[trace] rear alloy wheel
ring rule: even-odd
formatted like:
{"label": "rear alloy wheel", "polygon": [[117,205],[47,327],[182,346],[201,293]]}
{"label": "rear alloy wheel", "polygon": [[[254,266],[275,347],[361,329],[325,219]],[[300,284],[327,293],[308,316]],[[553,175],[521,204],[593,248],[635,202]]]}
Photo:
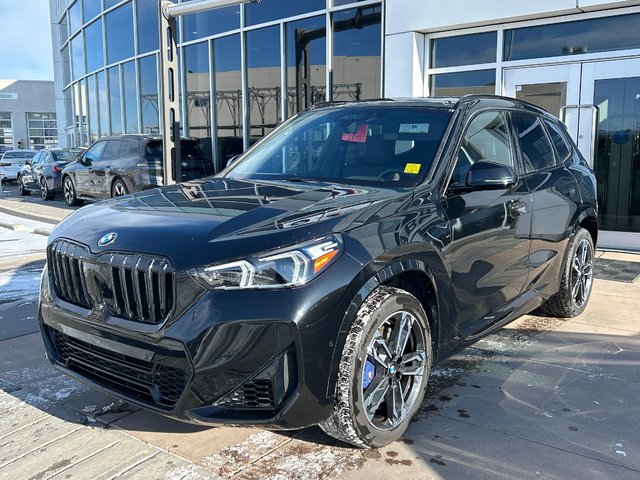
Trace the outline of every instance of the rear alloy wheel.
{"label": "rear alloy wheel", "polygon": [[18,190],[20,195],[23,196],[30,195],[30,190],[26,189],[24,185],[22,176],[18,176],[17,178]]}
{"label": "rear alloy wheel", "polygon": [[328,435],[361,448],[382,447],[401,437],[422,402],[426,390],[432,360],[431,339],[427,315],[417,299],[404,290],[383,286],[377,288],[363,303],[347,337],[338,372],[335,409],[331,417],[320,425]]}
{"label": "rear alloy wheel", "polygon": [[65,176],[63,182],[63,192],[66,203],[70,206],[82,205],[82,201],[77,198],[76,191],[74,186],[73,181],[70,176]]}
{"label": "rear alloy wheel", "polygon": [[128,189],[126,185],[122,179],[116,179],[112,186],[111,192],[111,196],[112,198],[126,195],[129,193]]}
{"label": "rear alloy wheel", "polygon": [[580,228],[569,242],[566,253],[559,291],[553,296],[541,307],[544,312],[557,317],[568,318],[575,317],[581,314],[587,306],[592,291],[594,271],[594,244],[591,236],[586,229]]}
{"label": "rear alloy wheel", "polygon": [[55,194],[49,190],[48,184],[45,178],[41,176],[40,181],[40,186],[41,196],[43,200],[52,200],[55,198]]}

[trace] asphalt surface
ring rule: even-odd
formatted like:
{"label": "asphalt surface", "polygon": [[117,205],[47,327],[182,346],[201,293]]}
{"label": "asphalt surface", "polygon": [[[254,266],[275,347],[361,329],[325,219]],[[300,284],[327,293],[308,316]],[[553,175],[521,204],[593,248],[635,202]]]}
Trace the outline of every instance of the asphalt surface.
{"label": "asphalt surface", "polygon": [[576,319],[564,320],[533,315],[524,317],[434,369],[427,398],[403,439],[382,449],[362,451],[337,443],[315,427],[293,432],[271,432],[259,428],[201,427],[176,422],[137,408],[90,389],[55,372],[46,361],[35,315],[39,277],[43,265],[47,231],[69,211],[61,200],[46,203],[37,197],[17,197],[12,184],[0,199],[0,479],[98,478],[193,479],[221,478],[248,479],[400,478],[407,479],[640,479],[640,443],[639,412],[640,378],[637,374],[640,363],[640,279],[629,279],[640,256],[598,252],[603,272],[614,268],[623,273],[595,281],[591,302],[585,313]]}

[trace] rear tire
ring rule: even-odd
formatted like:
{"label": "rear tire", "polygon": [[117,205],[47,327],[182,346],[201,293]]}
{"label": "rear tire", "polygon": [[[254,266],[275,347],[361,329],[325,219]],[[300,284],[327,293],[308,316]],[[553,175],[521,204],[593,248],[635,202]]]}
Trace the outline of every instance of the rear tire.
{"label": "rear tire", "polygon": [[334,413],[319,427],[332,437],[361,448],[376,448],[384,446],[400,438],[407,428],[423,400],[427,385],[432,359],[431,339],[427,314],[418,300],[406,291],[396,288],[380,286],[364,301],[347,336],[340,363],[336,388]]}
{"label": "rear tire", "polygon": [[42,199],[46,201],[48,200],[52,200],[55,198],[55,194],[51,192],[48,186],[48,184],[45,178],[41,176],[40,181],[40,187],[41,195]]}
{"label": "rear tire", "polygon": [[23,196],[30,195],[30,190],[26,189],[23,182],[22,177],[23,176],[18,176],[17,179],[19,195]]}
{"label": "rear tire", "polygon": [[82,201],[78,199],[73,181],[70,176],[66,176],[63,180],[63,192],[65,200],[68,206],[73,206],[82,205]]}
{"label": "rear tire", "polygon": [[580,315],[587,306],[592,291],[594,268],[594,243],[587,229],[579,228],[570,241],[566,250],[559,291],[550,298],[540,308],[549,315],[564,318],[571,318]]}

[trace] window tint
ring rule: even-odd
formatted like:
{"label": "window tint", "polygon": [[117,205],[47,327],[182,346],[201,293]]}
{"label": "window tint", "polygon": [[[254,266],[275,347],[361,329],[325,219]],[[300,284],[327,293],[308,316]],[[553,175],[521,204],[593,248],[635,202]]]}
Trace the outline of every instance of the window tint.
{"label": "window tint", "polygon": [[126,140],[120,142],[121,146],[117,157],[121,158],[127,155],[129,155],[132,149],[132,145],[130,141]]}
{"label": "window tint", "polygon": [[466,178],[471,165],[480,160],[487,160],[507,165],[513,168],[514,164],[509,132],[504,112],[482,112],[472,119],[463,137],[458,154],[457,163],[452,176],[452,183],[462,185],[466,183]]}
{"label": "window tint", "polygon": [[547,120],[543,120],[546,126],[557,155],[557,158],[560,163],[564,162],[568,157],[571,151],[571,149],[567,141],[565,134],[561,131],[561,127],[554,123]]}
{"label": "window tint", "polygon": [[43,153],[44,152],[40,152],[34,156],[32,160],[32,165],[34,165],[40,163],[42,159]]}
{"label": "window tint", "polygon": [[120,152],[120,147],[122,142],[118,141],[113,141],[108,141],[101,160],[112,160],[118,158],[119,150]]}
{"label": "window tint", "polygon": [[92,162],[99,160],[102,153],[105,147],[107,142],[103,141],[95,144],[90,148],[87,151],[84,156],[85,159]]}
{"label": "window tint", "polygon": [[553,150],[549,140],[545,133],[541,123],[541,119],[536,115],[521,113],[513,113],[512,116],[518,136],[523,158],[525,172],[530,172],[544,169],[555,164]]}
{"label": "window tint", "polygon": [[497,32],[486,32],[484,33],[465,35],[436,39],[432,41],[432,67],[447,67],[486,63],[492,63],[496,61]]}

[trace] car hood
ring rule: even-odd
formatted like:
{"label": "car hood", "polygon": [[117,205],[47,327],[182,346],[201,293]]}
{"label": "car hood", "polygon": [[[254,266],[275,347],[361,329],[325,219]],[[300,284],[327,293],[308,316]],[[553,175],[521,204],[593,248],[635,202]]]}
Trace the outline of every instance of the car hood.
{"label": "car hood", "polygon": [[[270,182],[210,178],[143,192],[86,206],[68,217],[55,228],[50,237],[50,243],[62,237],[84,244],[95,254],[111,251],[144,253],[169,257],[177,269],[241,258],[254,253],[294,244],[336,232],[343,232],[360,225],[374,221],[389,212],[395,212],[412,197],[412,191],[317,183]],[[117,233],[116,241],[102,248],[97,242],[108,233]]]}

